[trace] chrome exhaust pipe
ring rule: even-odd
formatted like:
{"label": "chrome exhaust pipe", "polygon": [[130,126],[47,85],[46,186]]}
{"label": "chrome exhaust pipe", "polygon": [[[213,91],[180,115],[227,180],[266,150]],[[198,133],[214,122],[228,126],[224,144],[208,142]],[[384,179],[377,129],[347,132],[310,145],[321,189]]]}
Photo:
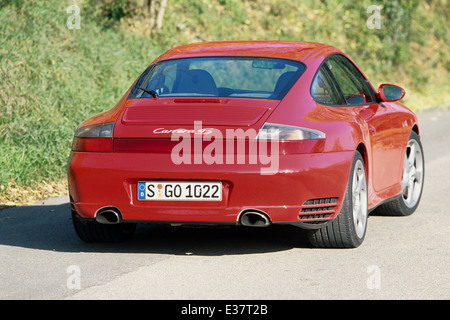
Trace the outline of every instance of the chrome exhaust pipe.
{"label": "chrome exhaust pipe", "polygon": [[103,224],[117,224],[122,222],[122,218],[120,210],[114,207],[108,207],[100,209],[97,213],[95,219],[98,223]]}
{"label": "chrome exhaust pipe", "polygon": [[245,226],[256,227],[265,227],[270,225],[271,223],[270,218],[265,214],[261,212],[257,211],[247,211],[242,214],[240,219],[240,223]]}

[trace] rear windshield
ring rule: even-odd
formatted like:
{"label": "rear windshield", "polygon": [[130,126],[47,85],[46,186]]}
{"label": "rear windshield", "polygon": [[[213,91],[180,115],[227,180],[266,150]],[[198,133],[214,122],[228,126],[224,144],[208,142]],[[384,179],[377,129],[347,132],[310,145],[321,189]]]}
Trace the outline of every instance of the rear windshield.
{"label": "rear windshield", "polygon": [[129,99],[152,98],[156,92],[158,97],[232,97],[281,100],[305,70],[305,66],[300,62],[284,59],[241,57],[196,57],[161,61],[151,66],[143,73],[130,95]]}

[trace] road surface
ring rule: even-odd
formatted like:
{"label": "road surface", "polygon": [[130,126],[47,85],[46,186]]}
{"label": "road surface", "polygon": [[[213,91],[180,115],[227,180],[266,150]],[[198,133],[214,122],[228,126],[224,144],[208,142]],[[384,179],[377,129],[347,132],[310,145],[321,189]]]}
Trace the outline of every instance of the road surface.
{"label": "road surface", "polygon": [[450,299],[450,110],[430,110],[419,115],[426,162],[425,187],[421,203],[417,211],[411,217],[392,217],[370,216],[365,242],[358,249],[315,249],[310,247],[302,231],[293,227],[274,227],[258,229],[228,227],[222,228],[167,227],[146,225],[139,225],[135,237],[130,242],[118,244],[87,244],[80,241],[73,231],[67,197],[52,199],[36,205],[12,208],[0,211],[0,299],[247,299],[287,299]]}

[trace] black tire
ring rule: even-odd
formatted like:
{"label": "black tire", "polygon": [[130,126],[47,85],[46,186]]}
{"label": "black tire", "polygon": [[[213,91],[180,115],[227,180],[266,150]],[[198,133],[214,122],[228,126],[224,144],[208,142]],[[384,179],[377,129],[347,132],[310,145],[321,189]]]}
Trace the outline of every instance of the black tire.
{"label": "black tire", "polygon": [[[357,248],[364,240],[367,228],[367,220],[368,216],[367,203],[367,179],[365,163],[363,158],[360,153],[356,150],[351,169],[344,201],[340,212],[336,218],[328,223],[323,228],[308,231],[308,237],[310,242],[314,247],[325,248]],[[357,168],[357,173],[361,175],[364,179],[364,183],[361,183],[361,188],[364,188],[365,192],[358,201],[361,207],[362,213],[360,221],[355,224],[353,212],[354,208],[353,199],[353,190],[355,167]]]}
{"label": "black tire", "polygon": [[133,235],[137,224],[131,223],[107,224],[101,224],[93,220],[89,220],[80,218],[76,212],[72,210],[72,220],[74,228],[76,233],[80,239],[86,242],[121,242],[129,240]]}
{"label": "black tire", "polygon": [[[415,141],[415,146],[419,148],[420,154],[420,159],[417,159],[417,163],[421,163],[422,177],[420,183],[416,183],[419,188],[414,203],[408,206],[407,203],[407,198],[405,195],[406,191],[404,190],[401,195],[390,201],[382,204],[374,210],[374,214],[382,215],[387,216],[408,216],[415,212],[420,202],[423,190],[425,171],[424,159],[424,155],[422,146],[419,135],[416,132],[412,131],[409,139],[406,154],[407,159],[410,151],[408,147],[412,141]],[[406,173],[404,167],[404,176]]]}

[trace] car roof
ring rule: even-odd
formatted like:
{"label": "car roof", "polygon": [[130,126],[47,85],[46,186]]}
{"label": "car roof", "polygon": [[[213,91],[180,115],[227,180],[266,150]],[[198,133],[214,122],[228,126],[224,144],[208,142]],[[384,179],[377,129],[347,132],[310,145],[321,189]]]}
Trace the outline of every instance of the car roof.
{"label": "car roof", "polygon": [[265,57],[269,57],[295,60],[305,62],[310,59],[314,59],[337,52],[341,52],[340,50],[330,45],[310,42],[292,41],[218,41],[216,42],[205,42],[188,44],[175,47],[169,50],[155,60],[154,63],[163,60],[184,58],[206,56],[242,56]]}

